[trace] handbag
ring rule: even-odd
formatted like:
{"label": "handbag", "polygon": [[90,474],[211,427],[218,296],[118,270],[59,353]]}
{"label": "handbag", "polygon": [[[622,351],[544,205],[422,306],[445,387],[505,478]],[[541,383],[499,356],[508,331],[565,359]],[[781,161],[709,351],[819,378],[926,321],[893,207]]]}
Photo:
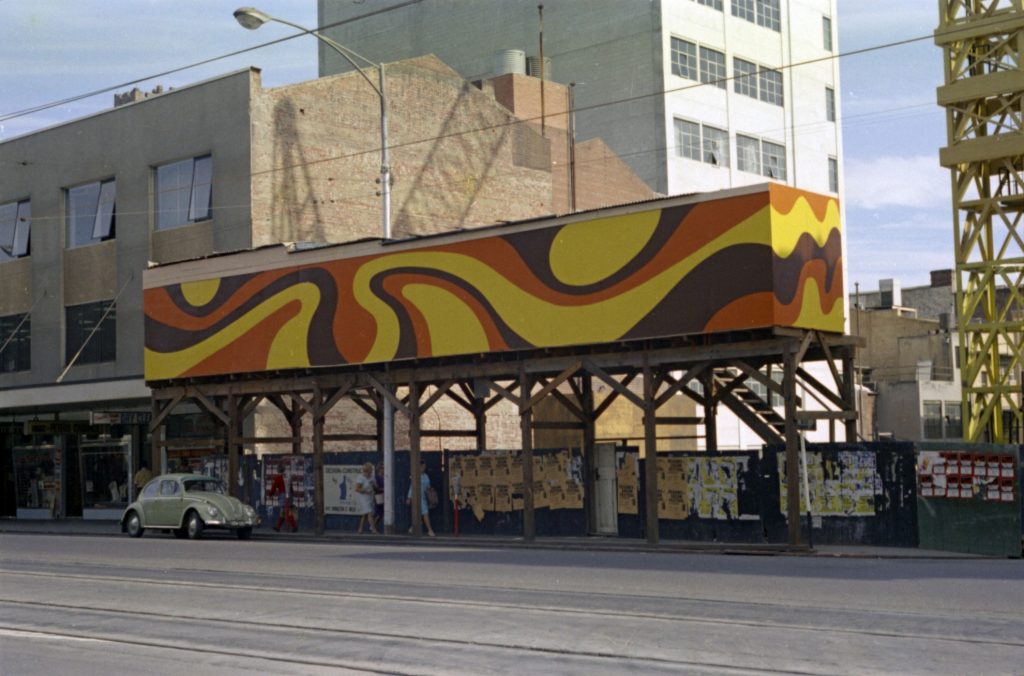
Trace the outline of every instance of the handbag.
{"label": "handbag", "polygon": [[374,501],[376,505],[383,505],[384,503],[384,497],[383,493],[378,493],[374,495]]}

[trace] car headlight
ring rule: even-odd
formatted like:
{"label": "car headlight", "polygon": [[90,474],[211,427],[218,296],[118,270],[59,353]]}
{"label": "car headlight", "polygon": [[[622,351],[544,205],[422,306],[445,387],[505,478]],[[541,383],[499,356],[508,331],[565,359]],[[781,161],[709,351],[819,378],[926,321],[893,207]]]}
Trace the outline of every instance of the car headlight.
{"label": "car headlight", "polygon": [[205,508],[208,515],[213,518],[219,518],[221,514],[219,509],[216,506],[207,504]]}
{"label": "car headlight", "polygon": [[248,505],[244,505],[244,511],[247,517],[251,519],[255,519],[256,515],[256,511],[252,506]]}

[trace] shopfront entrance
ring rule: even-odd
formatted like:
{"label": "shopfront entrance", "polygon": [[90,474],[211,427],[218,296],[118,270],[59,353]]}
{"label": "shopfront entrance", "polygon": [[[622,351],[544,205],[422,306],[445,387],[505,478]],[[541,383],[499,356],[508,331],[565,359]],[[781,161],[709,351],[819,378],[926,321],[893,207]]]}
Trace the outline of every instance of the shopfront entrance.
{"label": "shopfront entrance", "polygon": [[132,445],[130,435],[117,438],[79,439],[79,462],[81,482],[82,519],[119,519],[130,499],[131,479],[134,474],[132,462]]}

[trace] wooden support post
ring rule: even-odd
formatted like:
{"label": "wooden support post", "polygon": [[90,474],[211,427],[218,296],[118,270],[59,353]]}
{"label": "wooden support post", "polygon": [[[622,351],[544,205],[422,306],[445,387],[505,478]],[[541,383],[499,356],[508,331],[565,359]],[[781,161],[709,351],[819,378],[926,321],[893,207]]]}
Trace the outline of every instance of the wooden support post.
{"label": "wooden support post", "polygon": [[157,400],[154,396],[151,400],[152,406],[152,416],[151,421],[155,422],[159,421],[155,426],[151,425],[150,430],[150,451],[149,466],[154,476],[165,473],[167,469],[164,462],[165,448],[162,443],[165,430],[162,417],[160,419],[162,408]]}
{"label": "wooden support post", "polygon": [[422,494],[422,488],[420,474],[421,455],[420,451],[421,431],[420,386],[418,382],[412,381],[409,386],[408,412],[409,416],[410,465],[411,487],[411,498],[410,503],[412,524],[412,534],[417,537],[422,535],[423,515],[421,510]]}
{"label": "wooden support post", "polygon": [[477,450],[481,452],[485,451],[487,447],[487,436],[486,393],[477,392],[478,387],[475,383],[473,389],[474,395],[472,402],[472,411],[475,422]]}
{"label": "wooden support post", "polygon": [[524,367],[520,369],[520,409],[522,448],[523,478],[523,537],[525,541],[533,541],[536,535],[533,486],[534,482],[533,463],[533,447],[532,408],[528,408],[532,386],[531,378],[526,372]]}
{"label": "wooden support post", "polygon": [[787,514],[789,545],[799,545],[801,540],[800,511],[800,479],[799,462],[800,434],[797,424],[796,372],[798,364],[796,362],[796,345],[791,344],[786,347],[784,355],[783,382],[785,425],[787,500]]}
{"label": "wooden support post", "polygon": [[594,491],[590,485],[595,461],[594,452],[596,436],[596,419],[592,376],[585,372],[580,374],[580,393],[579,402],[583,417],[583,441],[582,445],[583,469],[583,476],[586,477],[584,491],[584,512],[585,522],[590,531],[596,531],[596,513],[594,503]]}
{"label": "wooden support post", "polygon": [[241,407],[238,395],[230,394],[227,400],[228,413],[227,436],[228,473],[227,480],[229,495],[236,497],[240,497],[238,482],[238,477],[240,449],[240,439],[242,435]]}
{"label": "wooden support post", "polygon": [[314,380],[313,405],[314,412],[312,418],[313,425],[314,485],[315,529],[316,535],[322,535],[325,530],[325,497],[323,477],[324,455],[324,431],[325,413],[322,409],[323,403],[323,396],[320,383]]}
{"label": "wooden support post", "polygon": [[703,386],[705,403],[704,405],[705,451],[715,455],[718,451],[717,424],[717,399],[715,395],[715,380],[713,376],[713,370],[709,368],[702,373],[700,379]]}
{"label": "wooden support post", "polygon": [[[841,395],[844,401],[844,410],[857,412],[857,417],[845,420],[845,434],[847,443],[852,443],[859,440],[857,436],[858,422],[863,413],[859,408],[857,398],[857,385],[855,374],[854,353],[851,349],[843,352],[842,360],[843,378]],[[864,428],[863,422],[859,427]]]}
{"label": "wooden support post", "polygon": [[655,546],[659,541],[659,516],[657,492],[658,488],[657,475],[657,425],[656,416],[654,371],[649,364],[645,355],[643,370],[643,412],[645,452],[645,498],[647,543]]}

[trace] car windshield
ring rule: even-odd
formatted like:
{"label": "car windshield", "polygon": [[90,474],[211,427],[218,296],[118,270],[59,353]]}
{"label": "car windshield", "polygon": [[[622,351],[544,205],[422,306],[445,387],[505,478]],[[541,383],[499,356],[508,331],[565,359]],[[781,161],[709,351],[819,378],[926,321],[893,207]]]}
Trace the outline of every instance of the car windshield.
{"label": "car windshield", "polygon": [[222,481],[214,479],[197,479],[195,480],[186,480],[184,483],[185,490],[188,492],[204,492],[222,494],[226,492],[225,487]]}

